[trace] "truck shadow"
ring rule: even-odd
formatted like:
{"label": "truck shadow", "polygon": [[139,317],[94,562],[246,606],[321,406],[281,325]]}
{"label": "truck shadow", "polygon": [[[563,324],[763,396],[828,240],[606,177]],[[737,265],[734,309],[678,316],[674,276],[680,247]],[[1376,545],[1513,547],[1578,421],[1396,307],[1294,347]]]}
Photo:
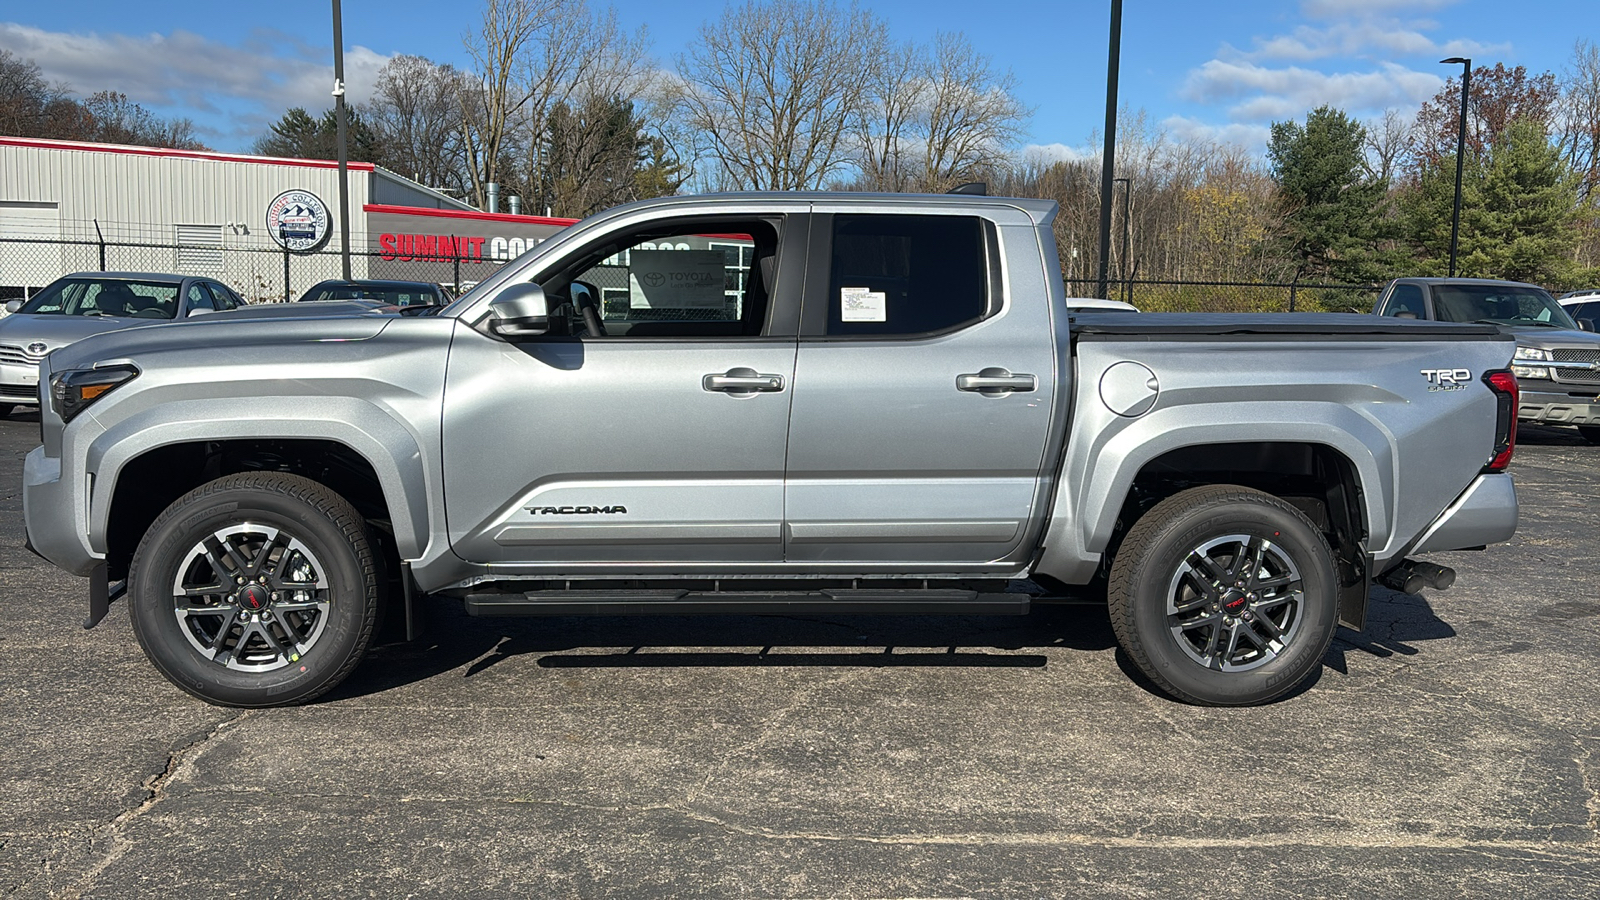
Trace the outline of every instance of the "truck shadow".
{"label": "truck shadow", "polygon": [[[1118,647],[1103,604],[1039,605],[1027,616],[868,616],[830,615],[570,617],[492,619],[469,617],[453,600],[427,600],[425,628],[418,641],[377,646],[352,676],[325,699],[329,701],[371,695],[459,670],[468,679],[509,660],[530,655],[545,669],[646,669],[846,667],[1041,668],[1050,662],[1045,650],[1100,652]],[[1362,633],[1340,628],[1317,676],[1282,700],[1290,699],[1313,687],[1327,670],[1348,674],[1348,656],[1356,652],[1378,657],[1417,655],[1416,642],[1454,637],[1455,630],[1435,615],[1425,598],[1374,587],[1369,603],[1367,627]],[[1116,664],[1137,684],[1154,695],[1166,696],[1117,648]]]}
{"label": "truck shadow", "polygon": [[333,700],[372,694],[460,669],[468,679],[508,660],[532,654],[543,669],[662,668],[848,667],[1039,668],[1048,664],[1044,653],[1027,651],[1061,648],[1093,652],[1114,648],[1115,640],[1103,604],[1041,605],[1025,616],[873,616],[829,615],[562,617],[515,619],[472,618],[450,600],[430,600],[423,636],[418,641],[376,647],[354,674],[326,699]]}

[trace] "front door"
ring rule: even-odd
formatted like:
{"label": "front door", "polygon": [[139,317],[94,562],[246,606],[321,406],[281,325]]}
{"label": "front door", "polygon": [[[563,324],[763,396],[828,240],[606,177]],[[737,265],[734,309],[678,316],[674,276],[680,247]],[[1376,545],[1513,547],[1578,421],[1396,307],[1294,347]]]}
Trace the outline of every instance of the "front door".
{"label": "front door", "polygon": [[782,484],[796,351],[794,334],[776,335],[771,313],[788,289],[778,263],[783,221],[731,222],[719,219],[622,234],[567,258],[566,268],[536,274],[558,312],[549,335],[510,343],[460,324],[451,347],[444,402],[444,462],[447,517],[453,548],[463,559],[521,570],[557,569],[566,574],[714,570],[719,563],[776,563],[782,560]]}
{"label": "front door", "polygon": [[[1040,495],[1040,475],[1056,390],[1054,342],[1044,289],[1025,306],[1004,297],[1001,230],[993,221],[969,216],[840,214],[813,218],[812,252],[829,254],[827,283],[808,284],[791,419],[786,494],[787,559],[816,566],[867,572],[888,563],[916,563],[918,570],[957,573],[1012,570]],[[1009,269],[1038,268],[1037,234],[1030,226],[1003,229],[1014,247]]]}

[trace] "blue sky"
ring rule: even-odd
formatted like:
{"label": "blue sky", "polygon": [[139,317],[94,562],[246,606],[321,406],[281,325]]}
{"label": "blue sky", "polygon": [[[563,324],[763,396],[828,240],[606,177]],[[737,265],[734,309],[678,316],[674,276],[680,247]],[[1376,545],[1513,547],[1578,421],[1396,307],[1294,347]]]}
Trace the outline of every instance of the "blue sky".
{"label": "blue sky", "polygon": [[[1260,149],[1270,122],[1297,116],[1325,101],[1369,119],[1392,107],[1411,112],[1458,69],[1435,62],[1448,55],[1560,71],[1577,39],[1600,40],[1600,2],[1590,0],[1125,0],[1120,100],[1176,133],[1218,136]],[[66,81],[83,94],[108,87],[166,115],[194,118],[207,142],[222,150],[242,150],[290,105],[327,106],[331,77],[331,20],[329,2],[218,3],[214,0],[69,0],[63,3],[9,3],[0,16],[0,46],[37,62],[52,80]],[[979,49],[1016,74],[1022,100],[1035,109],[1027,142],[1061,156],[1081,152],[1102,122],[1109,1],[880,0],[864,5],[888,21],[895,39],[927,41],[939,30],[963,30]],[[462,38],[480,15],[477,0],[344,0],[347,80],[359,100],[386,58],[404,52],[463,65]],[[704,20],[717,16],[722,6],[616,0],[620,20],[627,27],[646,26],[658,64],[668,68]]]}

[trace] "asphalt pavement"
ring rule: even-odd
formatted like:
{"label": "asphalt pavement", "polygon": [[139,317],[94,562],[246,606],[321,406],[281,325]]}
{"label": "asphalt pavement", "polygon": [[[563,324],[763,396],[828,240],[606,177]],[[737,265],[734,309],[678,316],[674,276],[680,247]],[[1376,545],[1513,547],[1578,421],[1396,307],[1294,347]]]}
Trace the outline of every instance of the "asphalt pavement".
{"label": "asphalt pavement", "polygon": [[243,712],[207,706],[167,684],[142,656],[120,602],[99,628],[82,630],[88,582],[64,575],[22,549],[20,468],[38,433],[31,409],[0,425],[0,897],[1206,897],[1586,897],[1600,893],[1600,538],[1600,452],[1564,429],[1525,429],[1515,461],[1523,523],[1514,541],[1487,550],[1431,556],[1460,573],[1452,590],[1415,596],[1375,588],[1365,633],[1342,630],[1314,684],[1286,700],[1253,709],[1206,709],[1171,702],[1131,675],[1100,606],[1050,607],[1019,618],[806,617],[470,619],[447,600],[431,603],[424,640],[378,648],[337,692],[308,707]]}

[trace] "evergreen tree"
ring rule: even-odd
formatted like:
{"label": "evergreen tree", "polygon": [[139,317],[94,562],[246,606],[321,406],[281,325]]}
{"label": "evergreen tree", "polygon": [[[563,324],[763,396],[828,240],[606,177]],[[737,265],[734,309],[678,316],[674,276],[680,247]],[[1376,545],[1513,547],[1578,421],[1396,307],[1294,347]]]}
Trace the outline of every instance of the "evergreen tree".
{"label": "evergreen tree", "polygon": [[1294,261],[1301,276],[1340,281],[1367,281],[1381,265],[1377,244],[1382,235],[1384,183],[1368,174],[1363,153],[1365,129],[1338,109],[1323,106],[1308,114],[1304,127],[1293,121],[1272,123],[1268,153],[1284,219],[1283,248]]}
{"label": "evergreen tree", "polygon": [[[318,118],[313,118],[304,108],[296,107],[288,110],[280,120],[272,125],[269,133],[256,141],[253,148],[255,153],[267,156],[329,160],[337,159],[337,118],[334,110],[327,110]],[[347,111],[347,158],[351,161],[383,163],[378,138],[357,110],[350,107]]]}
{"label": "evergreen tree", "polygon": [[[1497,135],[1486,156],[1470,155],[1464,167],[1457,273],[1465,277],[1491,277],[1538,283],[1560,282],[1571,265],[1570,252],[1576,239],[1577,181],[1550,140],[1545,125],[1533,117],[1517,118]],[[1454,195],[1454,157],[1442,157],[1436,165],[1425,167],[1417,185],[1408,192],[1403,203],[1409,235],[1428,259],[1424,269],[1440,275],[1447,271]]]}

